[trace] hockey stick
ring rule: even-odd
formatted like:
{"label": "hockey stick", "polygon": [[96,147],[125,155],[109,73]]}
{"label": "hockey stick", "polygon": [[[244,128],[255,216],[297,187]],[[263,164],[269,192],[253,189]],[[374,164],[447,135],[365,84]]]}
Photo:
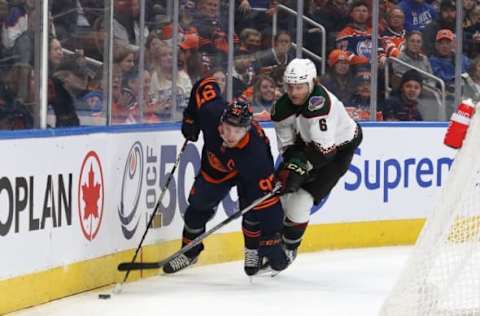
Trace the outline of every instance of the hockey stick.
{"label": "hockey stick", "polygon": [[[159,198],[157,202],[154,210],[149,220],[146,228],[141,239],[139,244],[136,249],[135,254],[129,264],[134,264],[134,263],[141,248],[148,231],[151,225],[156,214],[160,208],[161,203],[173,176],[179,164],[182,155],[187,145],[188,141],[186,138],[176,159],[175,163],[165,184],[162,190]],[[127,280],[130,272],[130,270],[124,270],[127,271],[122,281],[117,288],[117,292],[119,292],[121,287]]]}
{"label": "hockey stick", "polygon": [[163,267],[167,263],[174,258],[182,254],[183,254],[197,245],[210,235],[234,220],[240,217],[264,201],[270,198],[276,194],[280,190],[280,186],[278,183],[271,192],[253,202],[248,206],[242,209],[238,210],[230,216],[209,230],[205,232],[193,240],[178,251],[167,258],[157,262],[129,262],[121,263],[117,266],[119,271],[127,271],[149,269],[158,269]]}

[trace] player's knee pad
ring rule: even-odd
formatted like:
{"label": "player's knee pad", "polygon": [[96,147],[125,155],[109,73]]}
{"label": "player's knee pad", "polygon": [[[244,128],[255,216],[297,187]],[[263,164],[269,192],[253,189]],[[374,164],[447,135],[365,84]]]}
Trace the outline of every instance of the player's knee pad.
{"label": "player's knee pad", "polygon": [[217,206],[218,202],[216,199],[213,199],[205,195],[199,194],[201,193],[198,193],[194,194],[190,194],[188,199],[189,207],[198,210],[210,209],[214,209]]}
{"label": "player's knee pad", "polygon": [[298,191],[282,196],[281,200],[285,215],[289,220],[295,223],[304,223],[309,221],[310,216],[310,212],[313,205],[313,199],[312,195],[303,189],[299,189]]}

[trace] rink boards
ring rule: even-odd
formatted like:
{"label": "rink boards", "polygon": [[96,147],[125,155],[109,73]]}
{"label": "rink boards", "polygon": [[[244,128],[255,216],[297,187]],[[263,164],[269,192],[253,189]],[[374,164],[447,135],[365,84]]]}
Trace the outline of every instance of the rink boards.
{"label": "rink boards", "polygon": [[[183,139],[176,124],[144,126],[24,132],[4,135],[0,142],[2,147],[0,182],[0,248],[3,254],[0,263],[0,314],[119,281],[124,275],[116,272],[117,262],[130,260],[156,204],[158,197],[183,143]],[[364,141],[356,152],[351,168],[326,200],[312,210],[311,222],[302,247],[303,251],[406,244],[414,242],[447,177],[455,152],[442,145],[446,123],[364,123]],[[178,249],[182,225],[181,214],[186,207],[188,194],[196,171],[199,167],[201,142],[188,145],[146,240],[140,260],[158,260]],[[240,232],[240,221],[236,221],[208,239],[201,260],[203,264],[241,259],[243,246]],[[221,204],[211,225],[217,223],[236,210],[236,193],[232,192]],[[274,157],[278,156],[274,132],[270,125],[264,125],[271,141]],[[147,274],[133,273],[131,280]]]}

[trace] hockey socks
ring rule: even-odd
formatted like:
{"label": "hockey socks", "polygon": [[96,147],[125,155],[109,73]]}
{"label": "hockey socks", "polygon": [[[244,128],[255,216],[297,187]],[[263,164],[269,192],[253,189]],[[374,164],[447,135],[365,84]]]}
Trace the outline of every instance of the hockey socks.
{"label": "hockey socks", "polygon": [[282,237],[286,250],[296,250],[300,245],[305,231],[307,226],[308,226],[308,222],[302,223],[297,223],[293,222],[287,218],[286,218],[284,222],[284,227],[282,233]]}
{"label": "hockey socks", "polygon": [[[205,232],[205,226],[200,228],[191,228],[185,224],[184,227],[182,235],[182,247],[183,247],[188,244],[193,240]],[[186,256],[193,258],[193,257],[197,257],[204,248],[204,246],[202,242],[185,253]]]}
{"label": "hockey socks", "polygon": [[260,267],[260,259],[258,251],[259,244],[259,240],[261,233],[257,222],[254,222],[244,219],[242,223],[242,230],[244,237],[245,248],[244,251],[244,269],[245,273],[249,276],[255,275],[259,271]]}

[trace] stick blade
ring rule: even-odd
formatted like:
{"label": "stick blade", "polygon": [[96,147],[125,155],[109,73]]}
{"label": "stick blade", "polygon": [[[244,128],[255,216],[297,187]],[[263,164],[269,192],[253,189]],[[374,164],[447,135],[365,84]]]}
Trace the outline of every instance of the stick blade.
{"label": "stick blade", "polygon": [[158,269],[162,266],[157,262],[124,262],[119,264],[117,268],[119,272],[120,271],[143,270],[150,269]]}

